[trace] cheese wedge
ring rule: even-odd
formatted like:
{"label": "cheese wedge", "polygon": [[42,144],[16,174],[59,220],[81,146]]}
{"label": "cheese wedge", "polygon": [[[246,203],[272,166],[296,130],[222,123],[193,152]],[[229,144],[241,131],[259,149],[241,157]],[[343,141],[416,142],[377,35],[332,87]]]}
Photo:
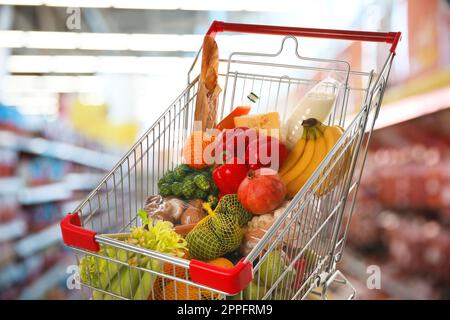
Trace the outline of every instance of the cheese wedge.
{"label": "cheese wedge", "polygon": [[245,115],[234,118],[235,127],[246,127],[253,128],[257,129],[263,133],[274,137],[279,138],[280,123],[279,112],[269,112],[269,113],[254,115]]}

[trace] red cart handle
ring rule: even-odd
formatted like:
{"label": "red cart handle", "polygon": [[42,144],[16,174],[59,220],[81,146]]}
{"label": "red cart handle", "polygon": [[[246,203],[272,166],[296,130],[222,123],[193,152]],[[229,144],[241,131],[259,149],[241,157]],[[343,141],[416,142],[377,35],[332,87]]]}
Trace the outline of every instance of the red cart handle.
{"label": "red cart handle", "polygon": [[359,31],[324,29],[307,28],[289,27],[279,26],[261,25],[247,24],[229,23],[221,21],[213,21],[207,33],[209,35],[213,37],[219,32],[230,32],[253,33],[261,34],[284,35],[289,35],[301,37],[324,38],[360,41],[383,42],[391,44],[390,52],[395,53],[396,48],[401,36],[401,32],[379,32]]}
{"label": "red cart handle", "polygon": [[244,257],[232,268],[225,268],[212,265],[208,263],[193,259],[190,261],[189,270],[191,278],[193,282],[207,286],[233,295],[238,293],[245,289],[252,280],[253,276],[252,266],[251,262],[244,262]]}
{"label": "red cart handle", "polygon": [[68,214],[64,217],[60,223],[61,232],[62,234],[63,242],[68,245],[84,249],[95,252],[98,252],[100,249],[99,243],[95,240],[96,232],[82,228],[80,218],[77,212],[72,214]]}

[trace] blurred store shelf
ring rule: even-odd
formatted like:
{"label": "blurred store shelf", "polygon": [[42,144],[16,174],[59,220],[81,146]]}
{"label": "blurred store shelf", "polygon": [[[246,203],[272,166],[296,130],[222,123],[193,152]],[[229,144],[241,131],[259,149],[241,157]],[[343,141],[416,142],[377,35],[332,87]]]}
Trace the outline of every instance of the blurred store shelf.
{"label": "blurred store shelf", "polygon": [[67,263],[64,259],[62,262],[56,264],[48,270],[42,275],[34,282],[23,290],[19,298],[20,299],[28,300],[32,299],[33,300],[42,298],[49,290],[57,286],[59,283],[64,281],[68,276],[67,272],[66,274]]}
{"label": "blurred store shelf", "polygon": [[0,177],[0,194],[3,195],[11,195],[17,193],[18,190],[22,187],[22,183],[21,179],[15,176],[10,176],[12,177]]}
{"label": "blurred store shelf", "polygon": [[37,255],[35,256],[29,257],[23,261],[18,263],[8,265],[0,269],[0,291],[5,289],[9,287],[15,283],[19,282],[26,278],[28,274],[36,272],[40,267],[44,258],[41,256]]}
{"label": "blurred store shelf", "polygon": [[75,145],[81,141],[75,133],[65,132],[64,139],[73,143],[55,141],[44,137],[44,131],[28,130],[15,130],[13,125],[9,127],[3,126],[0,130],[0,149],[1,153],[0,170],[0,299],[36,299],[44,297],[47,292],[52,292],[64,282],[66,259],[61,241],[59,222],[62,215],[74,209],[82,197],[101,180],[105,172],[115,164],[117,157]]}
{"label": "blurred store shelf", "polygon": [[0,242],[13,240],[22,236],[26,234],[27,230],[27,224],[25,220],[20,218],[10,221],[6,223],[0,224]]}
{"label": "blurred store shelf", "polygon": [[431,114],[444,109],[450,108],[450,85],[435,90],[410,97],[402,99],[399,101],[381,105],[383,106],[375,125],[375,129],[379,129]]}
{"label": "blurred store shelf", "polygon": [[96,187],[100,181],[103,177],[103,174],[87,173],[68,173],[64,178],[64,182],[68,189],[75,191],[76,190],[82,190],[89,191]]}
{"label": "blurred store shelf", "polygon": [[28,205],[59,201],[64,200],[70,198],[72,194],[70,190],[66,186],[65,182],[59,182],[55,183],[49,184],[41,186],[30,187],[22,189],[18,195],[19,202],[23,205]]}
{"label": "blurred store shelf", "polygon": [[39,232],[27,235],[26,237],[18,241],[15,245],[15,252],[18,257],[25,257],[30,256],[41,250],[45,249],[50,246],[62,241],[61,236],[59,222],[50,226]]}
{"label": "blurred store shelf", "polygon": [[94,188],[98,183],[102,177],[102,175],[96,174],[91,174],[71,173],[66,175],[63,181],[39,186],[22,188],[18,194],[18,199],[21,205],[29,205],[36,204],[59,201],[70,199],[73,195],[73,191],[80,190],[84,190],[88,191]]}
{"label": "blurred store shelf", "polygon": [[51,157],[72,162],[94,168],[104,170],[110,170],[119,159],[119,157],[72,145],[65,143],[53,141],[41,138],[24,137],[10,132],[0,131],[0,147],[29,153],[37,155]]}
{"label": "blurred store shelf", "polygon": [[[348,235],[348,245],[340,266],[358,282],[358,291],[362,298],[373,299],[448,299],[450,295],[450,201],[450,128],[448,124],[450,117],[450,108],[422,114],[409,120],[378,128],[373,134],[366,165]],[[381,268],[382,290],[369,290],[366,285],[368,265],[376,265]],[[449,99],[441,101],[444,105],[449,103]],[[410,113],[405,107],[404,112],[405,116]],[[429,111],[427,103],[422,109]]]}

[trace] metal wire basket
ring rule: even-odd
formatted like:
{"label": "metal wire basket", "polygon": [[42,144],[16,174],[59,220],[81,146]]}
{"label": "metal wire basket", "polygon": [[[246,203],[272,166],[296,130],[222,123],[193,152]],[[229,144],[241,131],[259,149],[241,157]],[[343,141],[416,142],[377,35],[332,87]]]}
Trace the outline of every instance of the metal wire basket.
{"label": "metal wire basket", "polygon": [[[313,75],[338,74],[343,80],[340,85],[330,84],[329,90],[338,93],[338,99],[327,122],[345,127],[345,132],[286,209],[249,254],[231,269],[216,267],[200,261],[183,259],[129,244],[109,235],[128,231],[130,227],[140,225],[135,213],[143,207],[147,197],[158,192],[157,182],[163,173],[181,163],[181,150],[186,138],[193,129],[193,117],[199,76],[192,78],[200,50],[188,74],[188,85],[179,96],[104,178],[82,203],[60,223],[64,242],[77,252],[78,259],[88,256],[106,260],[120,268],[121,272],[137,271],[140,287],[145,274],[151,274],[155,281],[149,296],[135,297],[136,286],[126,285],[117,292],[102,288],[89,279],[81,284],[89,290],[120,299],[133,297],[143,299],[224,299],[230,296],[234,299],[305,299],[315,288],[322,287],[321,295],[325,297],[328,286],[333,282],[350,285],[343,275],[336,268],[336,264],[341,258],[370,138],[383,96],[400,33],[387,33],[313,29],[237,24],[214,21],[207,33],[212,36],[224,31],[280,35],[281,45],[279,52],[271,53],[234,52],[226,59],[220,59],[219,80],[222,86],[218,116],[222,118],[251,90],[261,97],[256,106],[256,113],[267,111],[278,111],[282,120],[287,118],[293,98],[292,93],[305,91],[317,83]],[[383,42],[392,44],[381,70],[353,70],[351,61],[304,57],[299,54],[297,36],[341,40]],[[295,44],[295,59],[287,63],[279,60],[288,40]],[[330,176],[337,177],[338,182],[330,192],[320,196],[316,192]],[[167,267],[159,270],[143,267],[139,260],[158,261]],[[117,252],[115,256],[102,254],[101,247]],[[341,160],[350,154],[351,163],[344,168]],[[279,262],[282,254],[288,263],[282,267]],[[127,263],[132,256],[138,259],[138,264]],[[118,258],[118,250],[127,254],[125,259]],[[261,268],[271,268],[271,272],[267,272]],[[253,287],[248,285],[255,278]],[[350,297],[355,295],[354,288]]]}

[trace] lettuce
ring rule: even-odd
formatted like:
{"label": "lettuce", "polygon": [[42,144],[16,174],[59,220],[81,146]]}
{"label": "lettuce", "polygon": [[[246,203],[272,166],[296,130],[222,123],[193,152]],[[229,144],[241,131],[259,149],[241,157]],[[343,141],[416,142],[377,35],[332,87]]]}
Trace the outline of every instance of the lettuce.
{"label": "lettuce", "polygon": [[138,213],[138,215],[141,219],[143,223],[142,227],[132,227],[130,236],[126,241],[130,243],[148,249],[181,257],[182,257],[187,250],[187,241],[174,231],[172,223],[167,221],[149,219],[145,211],[141,209]]}

